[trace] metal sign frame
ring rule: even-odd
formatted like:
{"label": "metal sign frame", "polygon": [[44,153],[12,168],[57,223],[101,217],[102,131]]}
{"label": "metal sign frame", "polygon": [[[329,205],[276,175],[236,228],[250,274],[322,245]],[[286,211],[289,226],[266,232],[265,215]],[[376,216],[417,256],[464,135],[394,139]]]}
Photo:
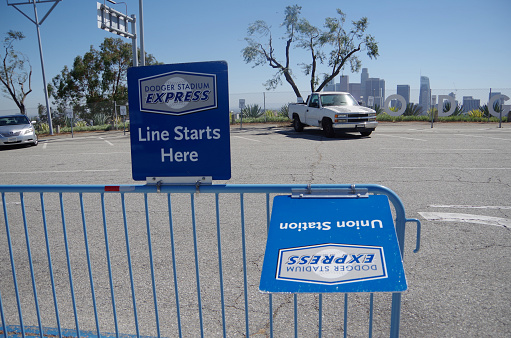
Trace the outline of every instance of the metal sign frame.
{"label": "metal sign frame", "polygon": [[129,24],[135,23],[135,18],[128,15],[115,10],[105,5],[98,2],[97,5],[97,14],[98,28],[102,29],[127,38],[135,38],[137,34],[129,32]]}

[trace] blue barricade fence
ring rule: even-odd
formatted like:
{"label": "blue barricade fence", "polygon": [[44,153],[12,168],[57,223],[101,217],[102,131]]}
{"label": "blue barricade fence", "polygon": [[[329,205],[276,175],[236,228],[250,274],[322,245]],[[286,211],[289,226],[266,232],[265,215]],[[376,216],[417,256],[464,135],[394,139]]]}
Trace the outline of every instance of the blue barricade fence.
{"label": "blue barricade fence", "polygon": [[346,336],[399,335],[401,294],[262,294],[258,290],[273,197],[277,194],[290,194],[296,189],[323,189],[353,192],[364,189],[370,193],[387,195],[393,207],[396,230],[402,257],[404,253],[405,223],[412,221],[417,223],[417,250],[419,249],[420,221],[406,218],[403,205],[397,195],[385,187],[373,185],[149,185],[94,186],[61,185],[0,186],[2,201],[0,239],[0,297],[1,331],[5,337],[44,336],[110,337],[153,336],[175,337],[206,336],[317,336],[339,334]]}

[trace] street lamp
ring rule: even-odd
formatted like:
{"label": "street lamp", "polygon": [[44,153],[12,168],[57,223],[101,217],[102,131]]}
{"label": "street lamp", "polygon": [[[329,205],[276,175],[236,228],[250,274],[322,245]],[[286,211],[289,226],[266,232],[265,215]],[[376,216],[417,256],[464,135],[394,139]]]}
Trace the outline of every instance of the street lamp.
{"label": "street lamp", "polygon": [[118,2],[111,0],[105,0],[115,5],[120,4],[125,4],[125,10],[126,8],[125,14],[128,15],[127,12],[128,14],[127,9],[127,4],[124,2]]}

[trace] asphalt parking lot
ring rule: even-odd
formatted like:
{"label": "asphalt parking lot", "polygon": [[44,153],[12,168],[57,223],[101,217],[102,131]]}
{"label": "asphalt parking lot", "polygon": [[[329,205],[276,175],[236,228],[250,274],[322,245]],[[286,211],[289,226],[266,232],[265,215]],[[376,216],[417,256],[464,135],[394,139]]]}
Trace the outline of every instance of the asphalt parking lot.
{"label": "asphalt parking lot", "polygon": [[[404,262],[409,289],[403,295],[401,317],[401,336],[450,337],[511,337],[511,263],[508,258],[511,252],[511,124],[505,124],[499,129],[496,124],[474,123],[436,123],[432,129],[429,123],[381,123],[371,137],[362,137],[356,134],[339,134],[333,139],[325,138],[318,128],[307,128],[301,133],[294,132],[290,125],[245,125],[231,127],[232,178],[228,181],[213,182],[221,184],[378,184],[388,187],[400,196],[408,217],[422,220],[421,250],[417,253],[411,252],[415,246],[415,230],[412,225],[407,231]],[[38,146],[0,149],[0,185],[25,184],[144,184],[132,180],[129,135],[119,131],[104,132],[42,137]]]}

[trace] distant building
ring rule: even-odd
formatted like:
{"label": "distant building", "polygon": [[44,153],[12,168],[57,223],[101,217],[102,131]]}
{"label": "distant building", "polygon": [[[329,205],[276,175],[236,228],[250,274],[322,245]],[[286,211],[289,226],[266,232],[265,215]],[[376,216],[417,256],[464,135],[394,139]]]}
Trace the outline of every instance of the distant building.
{"label": "distant building", "polygon": [[[348,92],[358,101],[366,105],[376,105],[383,106],[385,99],[385,80],[377,78],[369,78],[368,68],[362,68],[361,83],[350,83],[348,75],[341,75],[339,79],[340,83],[335,83],[335,80],[330,81],[324,88],[325,91],[331,91]],[[407,103],[409,100],[410,90],[408,85],[408,93],[406,96]]]}
{"label": "distant building", "polygon": [[456,108],[459,104],[459,103],[456,99],[456,94],[453,92],[452,92],[447,95],[451,96],[454,100],[455,102],[455,106]]}
{"label": "distant building", "polygon": [[336,91],[336,88],[335,79],[333,79],[324,87],[324,91]]}
{"label": "distant building", "polygon": [[473,97],[471,96],[463,96],[463,108],[464,112],[468,112],[474,110],[478,110],[480,106],[480,99],[473,99]]}
{"label": "distant building", "polygon": [[363,101],[367,102],[367,97],[365,97],[366,93],[366,82],[369,78],[368,68],[363,68],[362,70],[361,79],[361,83],[360,81],[361,87],[361,94],[363,97]]}
{"label": "distant building", "polygon": [[408,85],[397,85],[397,94],[402,96],[404,99],[407,105],[410,103],[410,86]]}
{"label": "distant building", "polygon": [[377,105],[382,107],[385,99],[385,82],[383,79],[375,78],[368,78],[365,82],[365,93],[363,93],[364,98],[367,98],[366,104],[370,105],[370,101],[373,100],[373,105]]}
{"label": "distant building", "polygon": [[342,92],[349,92],[349,84],[350,86],[349,80],[349,76],[345,75],[341,75],[340,80],[339,87],[339,91]]}
{"label": "distant building", "polygon": [[361,84],[359,83],[350,83],[349,86],[349,92],[357,101],[361,101]]}
{"label": "distant building", "polygon": [[423,112],[427,112],[431,107],[431,92],[429,78],[425,76],[421,76],[420,79],[419,106],[423,108]]}

